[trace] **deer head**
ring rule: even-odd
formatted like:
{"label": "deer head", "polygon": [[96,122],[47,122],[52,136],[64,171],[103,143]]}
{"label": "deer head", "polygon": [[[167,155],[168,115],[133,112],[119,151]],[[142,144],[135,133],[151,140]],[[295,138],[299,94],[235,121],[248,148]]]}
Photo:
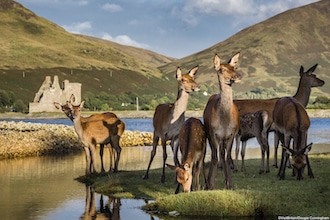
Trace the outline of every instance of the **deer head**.
{"label": "deer head", "polygon": [[193,68],[186,74],[182,74],[180,67],[178,67],[176,73],[176,77],[178,81],[179,90],[182,90],[188,93],[195,91],[199,91],[201,89],[195,81],[194,77],[197,72],[198,68],[198,66],[197,66]]}
{"label": "deer head", "polygon": [[305,67],[301,66],[300,70],[300,74],[301,80],[304,82],[305,88],[306,86],[311,87],[319,87],[323,86],[325,82],[322,80],[316,77],[316,75],[312,73],[315,71],[315,70],[318,64],[316,64],[313,66],[305,72],[304,73],[304,68]]}
{"label": "deer head", "polygon": [[166,164],[169,168],[176,171],[177,177],[177,181],[182,185],[184,193],[185,192],[189,192],[191,191],[192,179],[193,178],[192,173],[192,167],[188,164],[190,163],[185,163],[184,165],[180,167],[171,165],[170,164]]}
{"label": "deer head", "polygon": [[79,104],[81,105],[74,105],[70,102],[68,103],[68,107],[69,107],[71,112],[72,120],[78,117],[80,117],[80,114],[81,110],[83,107],[85,101],[83,101]]}
{"label": "deer head", "polygon": [[240,53],[237,53],[229,60],[227,64],[221,64],[221,62],[220,57],[216,54],[214,58],[214,67],[217,73],[219,80],[219,81],[231,86],[233,83],[237,83],[241,81],[242,76],[238,73],[236,71],[237,68],[236,65],[237,64]]}
{"label": "deer head", "polygon": [[298,150],[294,150],[283,146],[284,151],[287,153],[287,154],[292,156],[292,165],[297,175],[296,177],[298,181],[303,179],[303,175],[304,167],[305,167],[307,163],[306,160],[306,156],[311,149],[312,145],[312,143],[309,144],[302,149]]}

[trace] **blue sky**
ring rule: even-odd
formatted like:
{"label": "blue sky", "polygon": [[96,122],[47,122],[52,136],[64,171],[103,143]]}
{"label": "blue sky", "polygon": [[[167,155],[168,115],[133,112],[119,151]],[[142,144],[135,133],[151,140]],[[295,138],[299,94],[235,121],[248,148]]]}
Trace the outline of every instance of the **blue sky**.
{"label": "blue sky", "polygon": [[200,51],[224,40],[243,29],[289,9],[302,6],[317,1],[313,0],[112,0],[15,0],[20,3],[37,14],[61,26],[70,32],[93,36],[116,42],[121,44],[144,48],[170,57],[181,58]]}

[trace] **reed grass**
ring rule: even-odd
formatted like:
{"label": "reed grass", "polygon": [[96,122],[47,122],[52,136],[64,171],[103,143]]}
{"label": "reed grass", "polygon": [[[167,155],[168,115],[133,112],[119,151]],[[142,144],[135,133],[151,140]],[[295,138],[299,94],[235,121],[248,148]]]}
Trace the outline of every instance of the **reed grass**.
{"label": "reed grass", "polygon": [[166,183],[160,183],[161,169],[150,170],[148,181],[141,178],[145,171],[124,171],[102,175],[83,177],[79,177],[79,181],[91,183],[95,186],[97,192],[116,197],[142,198],[155,200],[144,207],[144,210],[161,213],[178,213],[183,216],[219,216],[224,217],[237,216],[241,217],[248,216],[305,216],[330,217],[329,205],[330,189],[330,154],[320,154],[318,155],[310,155],[310,159],[315,178],[310,180],[305,170],[305,179],[301,181],[295,180],[291,173],[291,169],[287,169],[285,180],[281,181],[277,178],[278,169],[271,167],[270,173],[264,174],[258,174],[260,162],[260,159],[254,159],[246,160],[246,171],[242,172],[232,173],[234,190],[224,190],[223,176],[219,169],[216,178],[216,190],[210,191],[200,191],[189,193],[180,193],[174,196],[174,191],[176,187],[175,181],[175,174],[170,169],[166,170]]}

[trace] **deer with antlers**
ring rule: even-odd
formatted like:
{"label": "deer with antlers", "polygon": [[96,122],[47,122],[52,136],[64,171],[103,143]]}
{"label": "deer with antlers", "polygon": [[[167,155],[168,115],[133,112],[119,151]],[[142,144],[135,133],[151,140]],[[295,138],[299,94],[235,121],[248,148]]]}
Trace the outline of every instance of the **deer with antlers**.
{"label": "deer with antlers", "polygon": [[[275,129],[275,134],[276,138],[280,140],[284,146],[283,145],[283,150],[281,164],[280,169],[278,175],[281,180],[283,180],[285,176],[285,169],[289,155],[292,155],[293,175],[299,180],[303,179],[303,174],[304,168],[307,163],[309,177],[314,178],[314,177],[308,158],[308,153],[311,149],[311,145],[307,145],[308,130],[310,126],[310,120],[308,115],[304,107],[295,99],[291,97],[283,97],[277,101],[274,107],[273,114],[273,121]],[[293,140],[293,149],[290,149],[290,144],[292,138]]]}
{"label": "deer with antlers", "polygon": [[[110,112],[106,112],[101,114],[94,114],[88,117],[81,117],[80,110],[83,106],[84,102],[76,106],[72,104],[75,100],[74,95],[72,95],[69,102],[64,105],[58,103],[54,103],[55,107],[62,110],[67,116],[72,122],[73,120],[75,130],[78,136],[84,145],[86,156],[86,174],[88,174],[96,171],[94,163],[95,161],[95,149],[97,144],[100,144],[101,171],[104,172],[103,151],[105,145],[108,146],[110,155],[110,171],[118,172],[118,165],[120,157],[121,148],[119,144],[120,138],[123,133],[125,129],[125,123],[120,120],[115,114]],[[116,156],[114,151],[114,150],[116,151]]]}
{"label": "deer with antlers", "polygon": [[202,168],[203,175],[204,179],[204,183],[206,183],[205,170],[205,166],[204,162],[206,151],[206,136],[204,126],[200,120],[195,118],[188,118],[185,122],[181,128],[179,136],[179,143],[181,155],[181,166],[175,166],[166,164],[169,168],[176,171],[177,181],[178,182],[175,194],[179,192],[180,185],[182,185],[184,192],[190,192],[192,184],[193,178],[195,176],[195,185],[194,190],[200,190],[199,179],[201,168]]}
{"label": "deer with antlers", "polygon": [[[212,153],[211,158],[211,163],[207,182],[208,184],[207,189],[215,189],[215,179],[218,161],[218,149],[219,147],[220,160],[224,173],[225,185],[227,189],[232,189],[231,171],[230,167],[232,163],[232,160],[230,155],[234,138],[239,129],[239,113],[233,101],[232,92],[232,84],[237,83],[241,81],[242,76],[236,72],[236,66],[239,57],[239,53],[237,53],[225,64],[220,64],[220,57],[217,55],[214,56],[214,67],[217,74],[221,93],[212,95],[209,99],[203,114],[205,129]],[[225,159],[226,152],[227,154]]]}
{"label": "deer with antlers", "polygon": [[[272,99],[254,99],[234,100],[234,102],[237,107],[239,111],[240,117],[248,113],[252,114],[258,111],[263,110],[267,112],[268,116],[263,123],[262,131],[260,134],[258,133],[255,134],[257,139],[262,139],[266,138],[268,144],[268,134],[270,131],[274,131],[274,127],[272,126],[273,120],[273,111],[275,104],[280,98],[274,98]],[[313,73],[317,67],[317,63],[305,72],[303,66],[300,67],[300,73],[299,71],[300,78],[298,86],[296,93],[293,97],[301,104],[306,107],[309,101],[310,96],[311,92],[311,88],[316,87],[320,87],[324,85],[324,81],[320,79]],[[242,145],[246,145],[246,142],[249,138],[245,140],[242,140],[239,134],[236,137],[236,165],[235,169],[238,170],[237,163],[237,159],[239,151],[240,143],[242,141]],[[278,147],[277,142],[275,139],[274,150],[274,162],[273,166],[277,167],[277,151]],[[268,149],[264,146],[260,146],[261,149]],[[246,125],[242,125],[246,122],[241,122],[241,127]],[[245,152],[241,152],[241,154],[245,154]],[[246,149],[243,147],[242,151]],[[253,139],[253,136],[249,137]]]}
{"label": "deer with antlers", "polygon": [[153,121],[154,130],[153,137],[153,143],[150,160],[146,172],[143,177],[143,179],[148,179],[149,170],[156,153],[156,149],[158,144],[159,138],[161,138],[161,143],[163,150],[163,168],[162,172],[161,181],[163,184],[165,181],[165,164],[167,157],[166,146],[166,142],[170,140],[172,149],[174,156],[174,161],[175,165],[179,165],[178,156],[177,157],[178,149],[178,142],[179,132],[185,120],[185,112],[187,107],[189,95],[192,92],[201,90],[195,80],[195,75],[198,69],[198,65],[190,70],[187,74],[182,74],[181,68],[177,67],[176,76],[178,83],[178,93],[176,101],[173,103],[169,103],[161,104],[157,106],[154,114]]}

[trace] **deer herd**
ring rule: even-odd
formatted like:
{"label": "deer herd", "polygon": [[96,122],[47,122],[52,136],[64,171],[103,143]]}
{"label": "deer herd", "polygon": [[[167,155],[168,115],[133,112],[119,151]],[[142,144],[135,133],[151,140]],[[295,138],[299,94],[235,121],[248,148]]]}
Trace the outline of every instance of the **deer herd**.
{"label": "deer herd", "polygon": [[[311,149],[312,143],[308,144],[307,138],[310,125],[310,120],[305,108],[309,101],[312,87],[320,87],[324,85],[324,81],[320,79],[314,74],[317,64],[305,71],[301,65],[299,84],[295,95],[286,97],[269,99],[253,99],[233,100],[232,84],[241,82],[242,76],[236,71],[240,53],[236,53],[227,63],[222,63],[219,56],[215,55],[213,61],[219,84],[219,93],[210,96],[203,113],[203,120],[191,117],[186,120],[185,113],[188,103],[189,94],[200,90],[199,86],[194,79],[199,66],[194,67],[184,75],[178,66],[176,73],[178,84],[178,96],[174,103],[159,104],[156,108],[153,119],[154,132],[152,148],[149,163],[143,179],[149,179],[149,170],[155,156],[158,143],[160,138],[163,151],[163,161],[161,183],[165,182],[165,166],[175,171],[177,186],[175,193],[179,193],[181,184],[184,192],[201,189],[199,177],[202,170],[203,177],[203,188],[211,190],[216,188],[215,178],[219,167],[224,172],[225,189],[233,189],[231,171],[238,172],[238,156],[241,149],[241,171],[245,172],[245,165],[244,160],[247,140],[255,137],[260,145],[261,159],[259,174],[270,172],[269,163],[270,150],[268,140],[269,133],[274,131],[274,161],[273,166],[277,168],[277,152],[280,141],[282,146],[282,154],[278,177],[282,181],[285,177],[285,170],[287,166],[292,167],[292,174],[298,180],[302,180],[305,166],[307,165],[309,178],[315,178],[308,158],[308,153]],[[121,148],[119,144],[120,138],[125,129],[125,123],[113,113],[107,112],[86,117],[80,116],[84,101],[76,105],[73,94],[67,104],[54,103],[55,107],[62,110],[73,123],[75,131],[84,146],[86,157],[86,174],[95,173],[95,155],[98,144],[100,147],[101,171],[105,172],[103,161],[103,150],[106,145],[110,152],[110,171],[117,172],[120,158]],[[169,140],[174,157],[174,166],[166,163],[167,156],[166,145]],[[207,149],[207,141],[211,150],[211,159],[207,178],[205,171],[205,157]],[[231,155],[234,138],[236,143],[235,156],[235,163]],[[179,148],[181,155],[181,162],[178,158]],[[291,149],[290,145],[292,138],[293,142]],[[239,148],[242,142],[242,149]],[[290,163],[289,156],[292,158]]]}

